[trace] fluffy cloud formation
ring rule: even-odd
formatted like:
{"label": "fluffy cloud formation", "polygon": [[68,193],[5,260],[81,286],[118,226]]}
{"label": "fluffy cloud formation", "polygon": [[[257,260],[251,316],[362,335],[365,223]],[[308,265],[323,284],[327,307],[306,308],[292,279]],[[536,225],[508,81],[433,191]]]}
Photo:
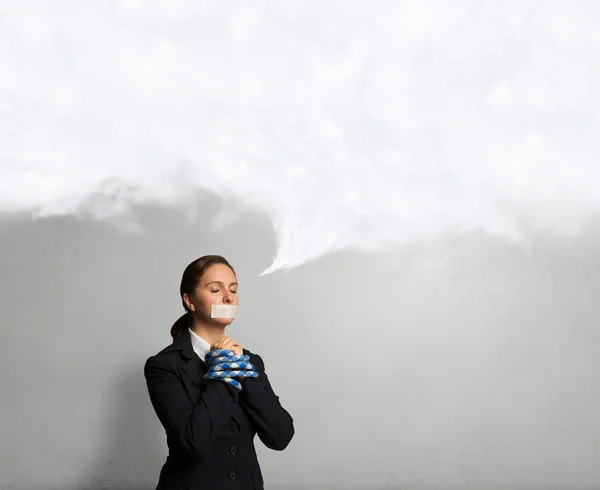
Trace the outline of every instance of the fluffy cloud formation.
{"label": "fluffy cloud formation", "polygon": [[182,206],[195,189],[201,188],[268,213],[277,232],[278,252],[267,272],[297,266],[331,251],[350,247],[374,250],[454,229],[478,229],[516,240],[523,239],[521,223],[532,223],[567,234],[588,214],[598,211],[600,197],[597,130],[599,33],[593,22],[600,10],[595,3],[512,1],[303,2],[109,1],[89,3],[62,0],[57,2],[23,1],[0,7],[0,209],[6,212],[30,210],[37,215],[76,213],[86,208],[101,218],[125,212],[131,203],[149,201]]}

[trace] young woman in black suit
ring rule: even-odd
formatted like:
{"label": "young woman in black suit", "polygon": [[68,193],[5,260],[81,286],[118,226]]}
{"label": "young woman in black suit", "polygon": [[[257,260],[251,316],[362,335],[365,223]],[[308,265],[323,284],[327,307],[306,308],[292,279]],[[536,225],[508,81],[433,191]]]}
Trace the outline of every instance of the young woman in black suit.
{"label": "young woman in black suit", "polygon": [[254,445],[255,434],[269,448],[280,451],[286,448],[294,435],[293,419],[281,405],[269,382],[261,356],[241,348],[238,342],[225,334],[225,329],[233,320],[238,303],[237,280],[233,267],[222,256],[210,255],[199,258],[187,266],[183,274],[180,291],[186,313],[176,321],[171,330],[173,343],[146,361],[144,372],[151,402],[166,433],[169,454],[160,474],[157,490],[263,489],[263,480]]}

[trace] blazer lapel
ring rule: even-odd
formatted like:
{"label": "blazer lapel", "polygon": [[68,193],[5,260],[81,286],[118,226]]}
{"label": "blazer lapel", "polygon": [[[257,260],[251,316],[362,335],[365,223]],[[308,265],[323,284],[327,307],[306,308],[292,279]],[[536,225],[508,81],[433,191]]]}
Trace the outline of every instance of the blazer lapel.
{"label": "blazer lapel", "polygon": [[196,386],[201,387],[205,382],[203,378],[206,373],[207,373],[207,369],[203,361],[194,353],[194,358],[188,359],[181,369],[189,378]]}
{"label": "blazer lapel", "polygon": [[186,330],[184,334],[176,339],[169,350],[178,350],[181,352],[183,363],[181,369],[196,386],[200,387],[205,383],[203,378],[207,371],[207,367],[201,358],[197,355],[193,349],[189,332]]}
{"label": "blazer lapel", "polygon": [[[202,388],[205,383],[204,376],[208,371],[206,364],[200,358],[193,349],[189,332],[186,329],[186,332],[175,340],[169,350],[180,350],[184,362],[182,367],[180,368],[190,381],[199,388]],[[231,416],[240,426],[241,424],[241,415],[238,413]],[[246,350],[243,354],[249,354]]]}

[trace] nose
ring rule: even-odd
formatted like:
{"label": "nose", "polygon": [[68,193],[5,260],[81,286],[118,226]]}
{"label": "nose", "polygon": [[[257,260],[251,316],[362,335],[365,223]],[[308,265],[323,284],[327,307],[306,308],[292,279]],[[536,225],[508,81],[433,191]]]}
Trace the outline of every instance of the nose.
{"label": "nose", "polygon": [[231,303],[233,299],[233,295],[231,292],[227,291],[224,296],[223,299],[224,302],[227,303]]}

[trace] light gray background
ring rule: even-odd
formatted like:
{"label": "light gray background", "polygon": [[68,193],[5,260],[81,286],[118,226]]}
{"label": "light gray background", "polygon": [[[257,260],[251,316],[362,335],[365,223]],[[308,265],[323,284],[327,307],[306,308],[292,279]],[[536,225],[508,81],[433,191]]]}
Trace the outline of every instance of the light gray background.
{"label": "light gray background", "polygon": [[250,214],[217,234],[209,232],[215,205],[200,203],[204,217],[192,224],[176,211],[141,209],[144,235],[128,235],[86,219],[57,218],[34,222],[22,216],[2,221],[2,330],[1,355],[3,424],[0,451],[1,488],[151,488],[165,456],[164,437],[148,401],[141,369],[146,358],[169,343],[169,325],[180,313],[177,289],[182,268],[197,254],[217,251],[228,256],[238,269],[242,307],[228,333],[262,355],[275,388],[296,421],[297,436],[282,454],[258,446],[269,488],[312,488],[351,484],[366,488],[533,488],[593,488],[600,480],[599,459],[600,415],[598,394],[600,341],[597,327],[600,253],[600,239],[595,222],[573,241],[539,234],[528,252],[479,234],[446,237],[377,256],[351,252],[336,254],[289,272],[257,276],[274,251],[268,222]]}
{"label": "light gray background", "polygon": [[236,266],[240,282],[241,310],[229,333],[263,358],[276,391],[295,419],[297,435],[281,454],[257,445],[268,488],[294,490],[306,488],[597,488],[600,484],[599,335],[597,326],[600,258],[598,154],[598,4],[594,2],[527,1],[267,2],[156,1],[48,2],[22,0],[0,3],[0,376],[0,489],[153,489],[166,453],[164,435],[149,402],[142,373],[145,359],[170,343],[169,328],[181,312],[178,290],[182,270],[192,259],[207,253],[223,253]]}

